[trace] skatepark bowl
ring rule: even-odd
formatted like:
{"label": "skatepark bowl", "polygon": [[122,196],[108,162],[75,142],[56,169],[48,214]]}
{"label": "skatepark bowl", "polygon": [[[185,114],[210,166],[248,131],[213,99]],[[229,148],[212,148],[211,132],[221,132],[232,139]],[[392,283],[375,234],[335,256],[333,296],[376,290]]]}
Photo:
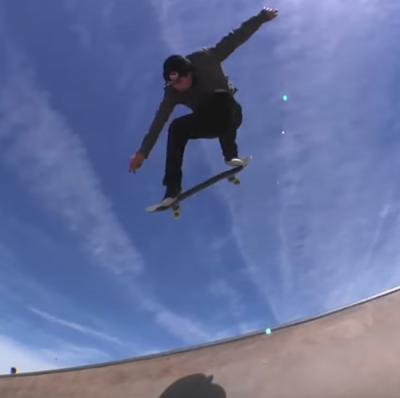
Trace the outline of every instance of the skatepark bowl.
{"label": "skatepark bowl", "polygon": [[339,309],[324,315],[233,339],[173,352],[124,361],[85,367],[0,377],[0,398],[201,398],[252,398],[311,397],[387,398],[400,396],[400,292],[398,288],[347,307]]}

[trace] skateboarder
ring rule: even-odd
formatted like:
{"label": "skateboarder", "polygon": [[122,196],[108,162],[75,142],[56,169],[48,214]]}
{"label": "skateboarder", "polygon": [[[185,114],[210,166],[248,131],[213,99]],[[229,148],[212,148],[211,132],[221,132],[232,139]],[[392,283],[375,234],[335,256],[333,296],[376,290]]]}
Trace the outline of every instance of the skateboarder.
{"label": "skateboarder", "polygon": [[245,42],[265,23],[277,17],[279,11],[269,8],[263,8],[260,12],[243,23],[240,27],[221,39],[215,46],[202,49],[186,56],[178,55],[172,55],[165,60],[163,67],[163,77],[165,81],[164,96],[148,132],[145,136],[139,149],[130,159],[129,171],[134,172],[141,167],[144,161],[149,155],[170,115],[177,104],[184,104],[194,112],[173,120],[168,129],[168,137],[165,173],[163,184],[166,188],[164,199],[160,204],[165,205],[172,203],[181,190],[182,172],[182,164],[185,147],[189,139],[208,138],[218,138],[225,161],[228,165],[234,167],[243,165],[243,161],[238,155],[238,150],[236,142],[236,133],[242,121],[242,112],[240,104],[235,100],[234,95],[237,90],[230,84],[228,78],[223,71],[221,63],[231,55],[233,51]]}

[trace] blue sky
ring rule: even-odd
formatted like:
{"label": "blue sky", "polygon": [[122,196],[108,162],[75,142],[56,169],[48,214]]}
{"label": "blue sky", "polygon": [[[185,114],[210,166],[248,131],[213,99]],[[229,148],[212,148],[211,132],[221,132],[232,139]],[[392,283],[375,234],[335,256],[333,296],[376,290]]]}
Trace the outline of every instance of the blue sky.
{"label": "blue sky", "polygon": [[[20,0],[0,0],[0,303],[0,373],[7,373],[11,365],[25,371],[63,367],[127,358],[215,340],[325,312],[399,285],[400,277],[400,187],[398,183],[399,156],[400,52],[397,40],[400,33],[400,5],[397,0],[353,0],[351,8],[345,1],[278,0],[267,4],[260,1],[106,0],[42,0],[38,3]],[[241,153],[255,156],[251,165],[243,174],[240,189],[224,182],[184,203],[182,219],[174,221],[170,214],[147,215],[143,208],[161,199],[166,137],[164,133],[141,170],[134,176],[127,174],[129,158],[138,147],[162,95],[161,64],[170,53],[185,53],[212,44],[265,6],[279,8],[279,18],[264,26],[224,64],[232,81],[239,89],[237,97],[246,115],[238,139]],[[190,186],[224,169],[217,141],[196,141],[187,146],[184,185]],[[188,111],[178,107],[175,116]]]}

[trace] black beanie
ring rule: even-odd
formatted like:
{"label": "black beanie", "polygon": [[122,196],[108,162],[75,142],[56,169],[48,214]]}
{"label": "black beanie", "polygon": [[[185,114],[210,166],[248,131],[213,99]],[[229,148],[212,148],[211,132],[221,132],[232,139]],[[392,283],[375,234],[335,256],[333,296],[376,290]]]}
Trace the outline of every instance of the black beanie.
{"label": "black beanie", "polygon": [[193,67],[189,59],[183,56],[179,55],[172,55],[165,60],[163,67],[163,77],[166,82],[170,81],[169,77],[171,73],[175,72],[179,75],[184,75],[193,70]]}

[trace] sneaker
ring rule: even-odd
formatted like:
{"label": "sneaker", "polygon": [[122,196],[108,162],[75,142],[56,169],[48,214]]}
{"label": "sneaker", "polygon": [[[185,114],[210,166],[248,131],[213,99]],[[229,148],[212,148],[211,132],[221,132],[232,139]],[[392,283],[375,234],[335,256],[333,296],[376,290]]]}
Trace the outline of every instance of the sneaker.
{"label": "sneaker", "polygon": [[162,206],[169,206],[172,202],[176,200],[181,191],[181,189],[180,188],[174,189],[176,188],[167,188],[162,202],[161,203]]}
{"label": "sneaker", "polygon": [[160,204],[160,205],[164,207],[164,206],[167,207],[171,205],[177,198],[178,197],[171,197],[167,196],[169,197],[165,197]]}
{"label": "sneaker", "polygon": [[244,166],[245,164],[244,160],[243,160],[240,158],[233,158],[224,162],[229,166],[234,167]]}

